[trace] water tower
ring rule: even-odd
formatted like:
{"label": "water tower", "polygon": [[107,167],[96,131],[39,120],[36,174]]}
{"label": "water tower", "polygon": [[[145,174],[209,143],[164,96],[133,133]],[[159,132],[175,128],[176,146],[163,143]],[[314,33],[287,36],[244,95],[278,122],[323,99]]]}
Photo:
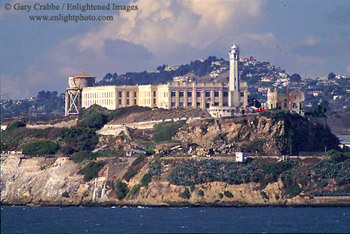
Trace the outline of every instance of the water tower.
{"label": "water tower", "polygon": [[90,75],[83,72],[82,72],[70,77],[69,78],[69,86],[66,91],[65,98],[65,116],[71,115],[75,115],[79,114],[79,111],[81,107],[81,97],[82,89],[86,87],[91,87],[95,85],[95,76]]}

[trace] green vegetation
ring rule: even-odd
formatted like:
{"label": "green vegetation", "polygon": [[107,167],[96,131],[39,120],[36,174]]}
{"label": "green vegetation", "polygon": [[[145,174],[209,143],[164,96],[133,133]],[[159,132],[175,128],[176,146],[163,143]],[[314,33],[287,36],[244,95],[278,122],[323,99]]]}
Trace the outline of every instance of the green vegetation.
{"label": "green vegetation", "polygon": [[341,152],[334,150],[329,150],[331,151],[327,151],[326,154],[327,155],[331,157],[331,161],[336,162],[343,162],[345,160],[350,158],[350,152]]}
{"label": "green vegetation", "polygon": [[233,198],[235,196],[229,191],[224,191],[224,195],[229,198]]}
{"label": "green vegetation", "polygon": [[24,127],[27,125],[22,121],[16,121],[9,123],[6,129],[6,131],[12,131],[10,130],[17,128]]}
{"label": "green vegetation", "polygon": [[98,138],[94,129],[90,129],[79,127],[73,127],[71,128],[63,128],[61,131],[60,136],[63,142],[61,143],[63,144],[62,148],[62,152],[66,154],[73,154],[71,153],[87,150],[93,150],[98,142]]}
{"label": "green vegetation", "polygon": [[343,161],[325,160],[321,161],[310,168],[316,182],[318,182],[324,187],[328,184],[336,183],[334,184],[340,186],[350,183],[350,160],[348,157],[347,159]]}
{"label": "green vegetation", "polygon": [[123,200],[121,199],[125,198],[129,191],[129,190],[126,183],[125,184],[122,180],[118,180],[120,181],[117,181],[116,186],[116,196],[118,200]]}
{"label": "green vegetation", "polygon": [[139,193],[140,189],[141,186],[138,184],[136,185],[134,185],[128,194],[128,197],[133,197],[137,195]]}
{"label": "green vegetation", "polygon": [[85,167],[78,171],[78,174],[80,174],[84,175],[84,181],[90,181],[92,179],[97,177],[98,176],[98,172],[103,168],[104,164],[104,162],[90,162],[90,163],[85,166]]}
{"label": "green vegetation", "polygon": [[136,106],[121,108],[112,111],[98,105],[94,105],[86,109],[82,109],[79,114],[79,117],[78,126],[82,127],[98,129],[102,128],[106,123],[114,119],[131,114],[132,113],[142,112],[146,110],[150,110],[150,108]]}
{"label": "green vegetation", "polygon": [[42,140],[42,139],[55,141],[58,137],[60,131],[61,130],[57,128],[37,129],[24,128],[20,121],[12,125],[12,127],[8,128],[4,131],[1,132],[1,149],[4,150],[20,150],[25,145],[31,142],[28,140],[33,141],[32,139],[38,140]]}
{"label": "green vegetation", "polygon": [[147,84],[164,84],[168,82],[172,81],[173,77],[186,75],[186,74],[191,72],[198,76],[203,76],[208,74],[215,69],[217,69],[221,66],[216,65],[212,65],[212,61],[221,61],[224,67],[228,67],[228,62],[222,59],[219,59],[214,56],[209,56],[206,60],[202,61],[196,60],[184,65],[179,66],[177,69],[169,71],[164,70],[168,65],[164,65],[157,67],[158,72],[154,73],[149,73],[145,71],[139,73],[129,72],[125,74],[121,75],[112,75],[106,74],[106,79],[102,80],[97,84],[102,85],[131,85],[140,84],[138,85]]}
{"label": "green vegetation", "polygon": [[[257,180],[259,171],[257,170],[258,166],[253,163],[250,163],[246,165],[242,165],[231,161],[221,161],[213,159],[207,160],[201,160],[199,161],[191,159],[191,160],[182,161],[177,162],[175,167],[173,171],[169,174],[168,179],[172,184],[179,185],[190,186],[193,184],[201,184],[209,182],[219,181],[226,182],[230,184],[238,184],[251,182]],[[153,168],[151,166],[151,174]]]}
{"label": "green vegetation", "polygon": [[260,193],[263,198],[269,200],[269,198],[265,191],[261,191]]}
{"label": "green vegetation", "polygon": [[154,126],[153,137],[153,139],[157,142],[169,141],[173,139],[171,138],[176,135],[177,130],[185,124],[185,121],[180,121],[176,122],[171,122],[161,123]]}
{"label": "green vegetation", "polygon": [[302,190],[303,189],[299,187],[299,183],[298,183],[302,178],[297,175],[293,174],[289,172],[285,172],[287,173],[283,173],[283,174],[281,177],[283,184],[284,189],[286,194],[294,196],[299,194]]}
{"label": "green vegetation", "polygon": [[193,192],[195,189],[195,185],[193,183],[190,187],[190,191]]}
{"label": "green vegetation", "polygon": [[124,174],[123,179],[126,179],[124,180],[128,181],[132,178],[137,174],[139,173],[140,169],[144,166],[145,162],[145,157],[143,156],[138,156],[132,164],[128,169],[126,173]]}
{"label": "green vegetation", "polygon": [[150,169],[148,173],[152,176],[152,178],[156,179],[160,179],[161,175],[161,171],[162,165],[160,161],[158,160],[156,160],[150,164]]}
{"label": "green vegetation", "polygon": [[197,193],[199,196],[203,197],[204,195],[204,191],[202,190],[198,190]]}
{"label": "green vegetation", "polygon": [[191,196],[190,192],[188,188],[184,188],[186,189],[181,193],[180,192],[179,196],[184,199],[189,199]]}
{"label": "green vegetation", "polygon": [[83,126],[89,128],[94,128],[99,129],[103,127],[107,122],[107,118],[108,116],[102,113],[94,111],[91,111],[84,119],[80,121],[80,126]]}
{"label": "green vegetation", "polygon": [[77,152],[70,156],[70,160],[71,159],[76,163],[81,163],[87,160],[95,159],[96,157],[96,155],[90,151],[79,151],[81,152]]}
{"label": "green vegetation", "polygon": [[317,196],[350,196],[350,186],[345,186],[347,187],[334,189],[328,190],[322,190],[313,192],[312,195]]}
{"label": "green vegetation", "polygon": [[152,175],[148,173],[144,174],[144,175],[141,180],[141,185],[144,187],[148,187],[148,185],[152,180]]}
{"label": "green vegetation", "polygon": [[63,94],[59,95],[57,91],[40,91],[37,95],[37,97],[33,99],[26,99],[17,101],[7,100],[2,100],[2,105],[0,105],[0,111],[1,119],[5,119],[8,118],[21,116],[26,119],[35,120],[45,120],[55,118],[58,116],[64,116],[64,100],[65,96]]}
{"label": "green vegetation", "polygon": [[39,140],[31,143],[27,144],[23,147],[23,154],[26,155],[40,156],[54,154],[58,151],[59,147],[55,142],[48,140]]}

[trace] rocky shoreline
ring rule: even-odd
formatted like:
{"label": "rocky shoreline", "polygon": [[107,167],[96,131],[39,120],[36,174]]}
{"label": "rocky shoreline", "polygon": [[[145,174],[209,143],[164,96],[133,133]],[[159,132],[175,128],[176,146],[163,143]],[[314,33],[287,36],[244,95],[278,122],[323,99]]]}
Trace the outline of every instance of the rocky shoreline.
{"label": "rocky shoreline", "polygon": [[[264,188],[258,183],[253,182],[240,184],[229,184],[225,182],[209,182],[202,184],[196,184],[189,189],[189,197],[182,196],[187,186],[171,184],[166,178],[169,172],[165,170],[160,178],[152,180],[147,186],[139,186],[143,177],[149,171],[150,165],[156,159],[148,157],[143,166],[137,174],[126,183],[129,191],[128,195],[119,200],[116,196],[117,192],[113,184],[122,179],[135,158],[128,158],[122,163],[116,159],[107,159],[108,163],[99,173],[99,177],[86,182],[78,172],[83,165],[75,163],[66,157],[50,158],[36,157],[24,158],[19,155],[1,156],[1,206],[17,205],[38,206],[138,206],[161,207],[267,207],[287,207],[350,206],[350,196],[314,196],[301,194],[293,196],[285,194],[282,181],[270,182]],[[135,185],[140,187],[137,193],[130,194]],[[198,195],[201,189],[204,195]],[[121,169],[120,165],[125,165]]]}

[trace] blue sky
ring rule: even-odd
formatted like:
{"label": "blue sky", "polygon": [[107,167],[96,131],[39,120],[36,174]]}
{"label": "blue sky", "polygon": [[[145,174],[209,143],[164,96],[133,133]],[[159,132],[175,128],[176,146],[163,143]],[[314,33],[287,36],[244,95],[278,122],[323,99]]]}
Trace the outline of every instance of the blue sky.
{"label": "blue sky", "polygon": [[[68,76],[82,71],[95,75],[99,80],[108,72],[121,74],[127,72],[148,70],[163,64],[176,65],[187,63],[195,59],[212,55],[227,59],[230,46],[234,43],[240,44],[241,56],[253,56],[262,61],[268,61],[285,69],[289,74],[298,73],[304,78],[314,78],[327,75],[331,72],[338,74],[350,74],[350,0],[344,0],[178,0],[143,0],[137,1],[79,0],[0,0],[0,59],[1,99],[17,99],[35,96],[40,90],[56,90],[62,93],[68,85]],[[64,3],[89,3],[100,4],[113,3],[138,5],[138,11],[125,12],[98,11],[83,13],[97,15],[114,15],[114,20],[107,22],[33,22],[28,19],[28,15],[82,14],[78,11],[36,11],[24,12],[4,9],[5,4],[9,3],[13,6],[16,3],[31,5],[35,3],[52,3],[60,5]]]}

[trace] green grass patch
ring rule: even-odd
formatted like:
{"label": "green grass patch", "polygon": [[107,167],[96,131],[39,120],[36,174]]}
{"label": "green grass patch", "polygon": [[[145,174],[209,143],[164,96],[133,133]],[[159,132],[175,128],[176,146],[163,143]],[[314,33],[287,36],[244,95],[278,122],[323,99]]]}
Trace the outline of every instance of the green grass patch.
{"label": "green grass patch", "polygon": [[158,142],[157,143],[161,142],[168,141],[172,140],[172,137],[175,136],[175,135],[179,128],[183,126],[185,123],[185,121],[180,121],[176,122],[171,122],[161,123],[154,126],[153,137],[154,141]]}

